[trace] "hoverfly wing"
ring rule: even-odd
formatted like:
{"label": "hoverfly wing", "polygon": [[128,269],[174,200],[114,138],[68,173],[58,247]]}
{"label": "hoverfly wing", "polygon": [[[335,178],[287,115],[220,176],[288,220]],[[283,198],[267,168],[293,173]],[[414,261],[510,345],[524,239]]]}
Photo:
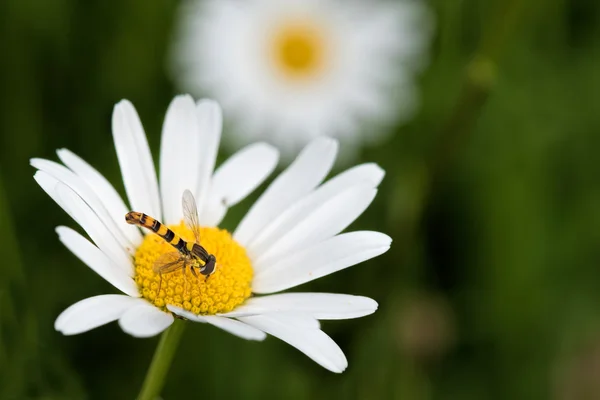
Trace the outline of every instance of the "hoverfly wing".
{"label": "hoverfly wing", "polygon": [[153,267],[153,271],[158,274],[169,273],[185,267],[185,260],[179,252],[170,252],[162,255],[154,262]]}
{"label": "hoverfly wing", "polygon": [[197,207],[195,198],[190,191],[186,189],[183,194],[182,201],[182,207],[183,211],[184,221],[186,225],[193,233],[195,238],[195,242],[199,244],[200,242],[200,227]]}

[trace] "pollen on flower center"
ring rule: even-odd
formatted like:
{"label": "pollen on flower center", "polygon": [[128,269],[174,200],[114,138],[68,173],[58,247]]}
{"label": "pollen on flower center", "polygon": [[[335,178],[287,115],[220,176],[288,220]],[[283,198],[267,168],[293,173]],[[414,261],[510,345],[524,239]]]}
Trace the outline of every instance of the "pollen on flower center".
{"label": "pollen on flower center", "polygon": [[322,67],[324,62],[325,46],[323,32],[314,25],[303,22],[294,22],[283,24],[273,31],[272,55],[276,65],[281,72],[289,77],[296,78],[310,77],[315,75]]}
{"label": "pollen on flower center", "polygon": [[[173,305],[198,314],[212,314],[229,312],[242,303],[250,296],[253,271],[250,260],[247,255],[245,249],[234,240],[229,232],[216,228],[200,228],[200,235],[201,245],[211,254],[216,255],[217,265],[215,272],[207,278],[196,269],[197,277],[192,272],[190,266],[166,273],[159,274],[154,272],[153,267],[157,259],[162,255],[176,250],[159,236],[152,234],[146,235],[144,240],[137,250],[135,256],[135,280],[142,296],[158,307],[165,310],[167,305]],[[193,241],[193,233],[183,224],[169,227],[185,240]]]}

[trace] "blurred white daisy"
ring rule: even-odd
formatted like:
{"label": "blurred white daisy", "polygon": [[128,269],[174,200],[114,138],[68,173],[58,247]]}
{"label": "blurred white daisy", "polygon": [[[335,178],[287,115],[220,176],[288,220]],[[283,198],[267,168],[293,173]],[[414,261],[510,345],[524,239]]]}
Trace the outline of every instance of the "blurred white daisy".
{"label": "blurred white daisy", "polygon": [[181,9],[173,53],[172,72],[181,89],[197,94],[206,94],[218,100],[236,123],[232,132],[235,144],[265,140],[278,146],[286,156],[293,154],[315,136],[324,135],[340,138],[345,148],[357,149],[362,143],[375,141],[383,131],[383,125],[404,120],[413,114],[417,100],[413,81],[416,73],[424,63],[430,36],[431,26],[426,6],[419,0],[281,0],[189,0]]}
{"label": "blurred white daisy", "polygon": [[355,318],[374,313],[378,303],[366,297],[324,293],[288,293],[259,296],[285,290],[372,258],[388,250],[392,239],[382,233],[365,231],[340,233],[366,209],[373,199],[384,173],[376,164],[365,164],[354,167],[321,184],[333,164],[337,150],[337,141],[327,138],[317,138],[310,143],[290,166],[273,181],[232,233],[216,228],[229,207],[239,202],[263,182],[276,166],[279,152],[265,143],[252,144],[241,150],[214,170],[221,132],[222,117],[220,107],[213,101],[201,100],[196,104],[190,96],[178,96],[170,105],[164,122],[160,154],[160,180],[157,175],[142,125],[132,104],[125,100],[116,105],[113,114],[113,134],[124,183],[131,208],[161,220],[186,240],[192,240],[191,231],[182,224],[181,197],[187,188],[195,195],[200,218],[202,246],[217,258],[217,271],[207,279],[193,277],[189,269],[157,275],[152,267],[158,257],[174,249],[155,233],[143,235],[138,228],[125,222],[125,214],[130,210],[110,183],[96,170],[69,150],[62,149],[57,152],[64,165],[43,159],[32,159],[31,164],[38,169],[34,179],[86,232],[91,241],[69,227],[56,228],[61,242],[87,265],[124,294],[107,294],[84,299],[69,307],[56,319],[55,328],[66,335],[78,334],[116,320],[125,332],[138,337],[154,336],[169,327],[176,316],[213,325],[245,339],[262,340],[269,334],[289,343],[329,370],[341,373],[347,366],[346,358],[335,342],[320,329],[318,320]]}

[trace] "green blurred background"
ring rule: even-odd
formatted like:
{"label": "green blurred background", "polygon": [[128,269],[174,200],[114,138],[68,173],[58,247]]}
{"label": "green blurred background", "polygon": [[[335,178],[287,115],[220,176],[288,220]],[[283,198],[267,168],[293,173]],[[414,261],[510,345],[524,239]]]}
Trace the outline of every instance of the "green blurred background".
{"label": "green blurred background", "polygon": [[[346,352],[350,365],[343,375],[329,373],[293,348],[271,337],[262,343],[246,342],[211,327],[189,324],[163,391],[163,398],[422,399],[600,399],[600,156],[600,3],[596,0],[431,0],[437,26],[429,66],[421,77],[422,106],[418,115],[381,146],[364,149],[360,158],[378,163],[388,172],[375,203],[354,226],[383,231],[395,238],[391,251],[376,259],[301,287],[305,290],[361,294],[375,298],[381,304],[377,314],[358,320],[324,322],[324,328]],[[137,340],[121,332],[115,323],[78,336],[64,337],[53,330],[54,319],[65,307],[83,298],[116,291],[82,264],[59,243],[53,227],[62,224],[75,227],[75,223],[34,183],[30,157],[56,158],[54,149],[68,147],[94,165],[123,191],[110,131],[111,107],[123,97],[132,100],[139,112],[156,155],[164,111],[176,91],[165,71],[177,3],[168,0],[74,1],[2,0],[0,4],[0,399],[130,399],[136,397],[158,339]],[[225,226],[232,228],[253,199],[248,199],[229,214]]]}

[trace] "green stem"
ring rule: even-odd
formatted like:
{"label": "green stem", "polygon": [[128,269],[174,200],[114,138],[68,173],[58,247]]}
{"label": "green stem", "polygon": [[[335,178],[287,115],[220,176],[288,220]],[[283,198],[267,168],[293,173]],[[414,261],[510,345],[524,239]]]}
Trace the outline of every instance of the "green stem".
{"label": "green stem", "polygon": [[[446,121],[442,125],[436,141],[421,167],[415,170],[415,174],[408,183],[412,191],[406,189],[405,177],[399,176],[399,204],[405,204],[404,196],[408,192],[415,193],[405,210],[398,210],[394,216],[396,236],[402,244],[393,246],[394,252],[400,259],[411,253],[406,250],[413,247],[420,224],[437,186],[468,139],[481,112],[492,92],[496,81],[498,66],[503,51],[520,24],[525,12],[534,8],[532,4],[536,0],[497,0],[495,6],[497,11],[493,13],[494,18],[485,25],[478,47],[465,67],[458,98]],[[458,9],[453,10],[448,7],[448,11],[458,12]]]}
{"label": "green stem", "polygon": [[438,176],[445,171],[468,137],[481,110],[487,101],[496,81],[497,67],[500,57],[512,33],[514,33],[525,8],[526,0],[506,0],[498,2],[498,10],[494,13],[496,17],[488,25],[482,36],[478,49],[466,67],[460,95],[452,114],[442,129],[437,145],[429,162],[430,183],[437,180]]}
{"label": "green stem", "polygon": [[185,326],[185,321],[176,318],[174,322],[162,335],[160,341],[154,355],[138,398],[138,400],[154,400],[159,396],[164,384],[165,378],[171,364],[181,337]]}

